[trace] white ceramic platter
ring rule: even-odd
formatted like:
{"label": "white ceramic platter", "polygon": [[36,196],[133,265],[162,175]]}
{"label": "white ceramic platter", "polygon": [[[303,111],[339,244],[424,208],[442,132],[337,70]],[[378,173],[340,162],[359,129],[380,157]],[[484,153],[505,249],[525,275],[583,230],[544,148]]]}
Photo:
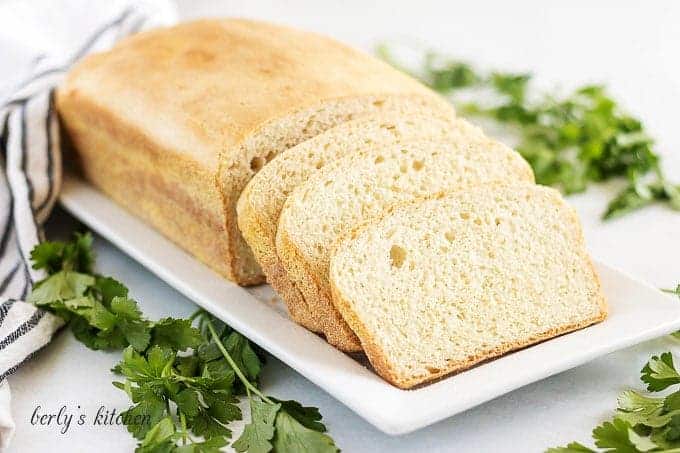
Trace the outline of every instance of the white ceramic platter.
{"label": "white ceramic platter", "polygon": [[230,325],[349,407],[369,422],[388,434],[403,434],[423,427],[461,412],[523,386],[579,365],[610,352],[680,329],[680,302],[600,262],[596,264],[610,308],[610,315],[603,323],[544,342],[510,354],[416,390],[408,391],[396,389],[358,362],[328,345],[325,341],[289,320],[282,304],[273,300],[271,290],[266,286],[246,290],[222,278],[144,223],[131,215],[83,181],[66,175],[61,198],[64,207],[92,229],[124,251],[174,288]]}

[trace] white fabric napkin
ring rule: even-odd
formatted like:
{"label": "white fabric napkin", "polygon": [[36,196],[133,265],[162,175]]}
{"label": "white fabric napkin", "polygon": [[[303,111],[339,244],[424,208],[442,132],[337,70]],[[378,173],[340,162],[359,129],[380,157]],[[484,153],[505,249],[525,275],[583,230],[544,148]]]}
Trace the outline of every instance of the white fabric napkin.
{"label": "white fabric napkin", "polygon": [[11,414],[11,395],[7,377],[49,342],[53,335],[63,324],[61,319],[24,301],[34,283],[45,276],[30,267],[30,251],[43,237],[42,226],[48,217],[57,199],[61,183],[61,158],[58,120],[53,107],[54,90],[71,66],[85,55],[109,49],[119,39],[147,28],[174,23],[177,17],[174,5],[168,0],[112,0],[97,2],[85,0],[43,0],[27,2],[17,0],[0,3],[0,294],[0,449],[6,448],[13,436],[14,424]]}

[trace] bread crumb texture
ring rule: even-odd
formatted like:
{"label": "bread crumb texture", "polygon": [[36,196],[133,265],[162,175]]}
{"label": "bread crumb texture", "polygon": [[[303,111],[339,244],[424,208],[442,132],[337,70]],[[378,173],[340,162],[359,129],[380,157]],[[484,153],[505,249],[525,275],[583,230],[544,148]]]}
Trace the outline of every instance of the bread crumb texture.
{"label": "bread crumb texture", "polygon": [[453,112],[434,112],[430,106],[420,106],[411,102],[393,102],[383,105],[384,111],[373,113],[334,127],[278,155],[251,179],[238,200],[237,209],[239,228],[271,285],[284,298],[292,319],[312,331],[323,332],[322,326],[316,322],[302,296],[288,276],[276,253],[275,238],[279,217],[285,201],[294,189],[327,164],[352,153],[421,138],[443,138],[456,130]]}
{"label": "bread crumb texture", "polygon": [[533,181],[533,175],[528,165],[516,152],[497,142],[489,139],[477,128],[459,119],[446,138],[439,141],[420,140],[382,148],[357,152],[329,164],[314,174],[302,185],[296,188],[287,200],[281,213],[277,235],[276,249],[284,267],[302,293],[308,306],[320,325],[324,325],[324,333],[331,343],[345,350],[360,350],[359,342],[351,340],[353,335],[332,306],[328,274],[330,253],[335,243],[359,225],[377,219],[399,204],[428,197],[443,192],[491,181]]}
{"label": "bread crumb texture", "polygon": [[555,190],[528,184],[499,185],[491,184],[453,193],[445,197],[405,206],[348,238],[338,246],[331,261],[330,274],[336,306],[359,337],[370,360],[380,375],[397,386],[407,388],[544,339],[598,322],[606,317],[606,306],[597,276],[585,249],[581,229],[575,213]]}

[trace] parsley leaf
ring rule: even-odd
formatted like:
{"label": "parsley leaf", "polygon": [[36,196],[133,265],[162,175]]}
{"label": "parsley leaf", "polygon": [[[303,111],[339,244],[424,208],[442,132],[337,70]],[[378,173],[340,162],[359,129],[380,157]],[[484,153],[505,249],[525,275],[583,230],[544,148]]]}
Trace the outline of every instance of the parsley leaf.
{"label": "parsley leaf", "polygon": [[191,326],[191,321],[187,319],[163,318],[154,324],[152,331],[152,335],[153,339],[152,344],[171,348],[178,351],[182,351],[199,346],[202,342],[202,337],[199,331]]}
{"label": "parsley leaf", "polygon": [[651,391],[661,391],[673,385],[680,384],[680,376],[674,366],[672,354],[668,351],[658,356],[653,356],[641,371],[642,375],[641,380],[647,384],[647,389]]}
{"label": "parsley leaf", "polygon": [[129,432],[137,439],[143,439],[154,425],[163,419],[166,412],[163,399],[153,392],[143,393],[139,392],[140,397],[133,400],[136,404],[123,413],[122,418],[127,421],[126,425]]}
{"label": "parsley leaf", "polygon": [[35,268],[47,270],[48,276],[35,285],[28,300],[36,305],[53,312],[68,321],[75,337],[92,349],[119,349],[131,345],[140,352],[148,347],[150,339],[150,325],[142,316],[135,301],[127,298],[128,290],[122,284],[111,278],[93,274],[94,254],[91,248],[93,237],[89,234],[75,234],[73,241],[67,243],[59,242],[44,242],[35,247],[31,253]]}
{"label": "parsley leaf", "polygon": [[[331,438],[319,433],[325,430],[318,409],[303,406],[295,401],[282,401],[264,396],[257,387],[264,360],[257,347],[246,338],[219,320],[201,310],[187,319],[165,318],[152,322],[146,319],[124,285],[111,277],[95,274],[91,234],[76,235],[71,243],[45,242],[34,248],[31,255],[36,269],[44,269],[48,275],[34,286],[29,300],[67,320],[75,337],[91,349],[123,349],[122,360],[112,369],[124,379],[112,383],[130,397],[133,405],[122,413],[122,420],[131,434],[139,441],[136,452],[147,453],[218,453],[232,435],[228,424],[243,417],[236,396],[245,394],[250,402],[252,419],[234,445],[238,451],[253,453],[291,448],[295,451],[337,451]],[[198,327],[192,325],[197,319]]]}
{"label": "parsley leaf", "polygon": [[[136,451],[138,453],[147,452],[170,451],[168,447],[172,445],[170,442],[175,434],[175,427],[173,422],[170,417],[165,417],[152,427],[145,435],[139,447]],[[160,446],[164,446],[166,448],[159,449]]]}
{"label": "parsley leaf", "polygon": [[283,409],[305,427],[320,432],[325,432],[326,428],[324,424],[319,421],[323,418],[319,412],[318,408],[314,407],[304,407],[298,402],[293,400],[283,401],[270,397],[271,400],[282,405]]}
{"label": "parsley leaf", "polygon": [[106,277],[96,276],[96,280],[92,289],[100,295],[102,301],[106,306],[110,305],[114,297],[128,298],[128,289],[121,283],[110,277]]}
{"label": "parsley leaf", "polygon": [[60,270],[68,270],[90,274],[93,272],[93,267],[95,258],[92,249],[92,244],[93,240],[90,233],[81,234],[76,233],[72,242],[67,243],[46,241],[36,246],[31,252],[31,257],[34,269],[43,269],[49,274],[53,274]]}
{"label": "parsley leaf", "polygon": [[595,445],[602,448],[612,449],[620,453],[636,453],[641,450],[636,449],[636,445],[631,439],[631,433],[634,434],[629,424],[619,418],[614,418],[613,422],[605,422],[593,430],[593,437],[595,440]]}
{"label": "parsley leaf", "polygon": [[91,275],[84,274],[72,271],[62,270],[37,283],[29,296],[28,301],[44,308],[52,308],[66,311],[67,309],[63,303],[64,301],[77,298],[84,296],[87,289],[94,284],[95,280]]}
{"label": "parsley leaf", "polygon": [[[616,414],[612,421],[605,422],[593,430],[595,445],[607,453],[629,453],[667,451],[680,451],[680,388],[665,396],[649,396],[629,389],[619,396]],[[642,371],[641,380],[647,384],[648,391],[656,392],[661,391],[673,386],[680,385],[680,376],[675,369],[672,354],[664,353],[659,356],[652,356]],[[550,453],[595,452],[578,443],[572,443],[564,447],[559,447],[546,450]]]}
{"label": "parsley leaf", "polygon": [[256,398],[250,398],[251,416],[251,423],[246,426],[241,436],[233,445],[234,449],[239,452],[262,453],[266,453],[272,450],[273,446],[270,441],[273,439],[275,431],[274,424],[282,404],[272,404]]}
{"label": "parsley leaf", "polygon": [[316,453],[334,453],[339,451],[330,437],[317,431],[305,427],[292,416],[285,411],[280,411],[276,418],[276,435],[273,442],[275,451],[280,452],[303,453],[312,451]]}
{"label": "parsley leaf", "polygon": [[577,442],[571,442],[565,447],[555,447],[547,449],[545,453],[596,453],[595,451]]}
{"label": "parsley leaf", "polygon": [[664,176],[659,165],[660,159],[654,148],[654,142],[646,133],[641,122],[624,111],[602,85],[586,85],[560,96],[549,92],[539,93],[531,88],[531,74],[494,71],[488,73],[477,70],[468,63],[450,59],[431,52],[427,54],[420,69],[405,68],[395,60],[390,49],[384,45],[378,48],[378,54],[387,61],[419,78],[433,89],[449,97],[461,112],[492,121],[514,139],[517,150],[532,166],[538,183],[557,187],[567,194],[582,192],[592,183],[616,178],[628,180],[626,187],[611,200],[603,215],[603,219],[614,219],[656,202],[662,202],[674,210],[680,210],[680,185],[671,184]]}

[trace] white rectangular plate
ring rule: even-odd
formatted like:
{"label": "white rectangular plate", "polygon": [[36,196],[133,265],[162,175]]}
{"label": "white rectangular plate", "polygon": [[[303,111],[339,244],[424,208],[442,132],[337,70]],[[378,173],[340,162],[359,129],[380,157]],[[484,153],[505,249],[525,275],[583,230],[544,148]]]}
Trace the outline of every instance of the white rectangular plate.
{"label": "white rectangular plate", "polygon": [[556,338],[510,354],[416,390],[406,391],[395,388],[353,359],[330,346],[322,339],[289,320],[284,307],[270,302],[266,287],[256,288],[250,292],[222,278],[144,223],[121,208],[82,180],[66,176],[60,202],[70,212],[176,289],[224,321],[332,395],[381,430],[389,434],[403,434],[423,427],[468,409],[520,387],[587,362],[597,357],[628,346],[669,333],[680,328],[680,302],[601,263],[596,264],[610,308],[609,318],[600,324]]}

